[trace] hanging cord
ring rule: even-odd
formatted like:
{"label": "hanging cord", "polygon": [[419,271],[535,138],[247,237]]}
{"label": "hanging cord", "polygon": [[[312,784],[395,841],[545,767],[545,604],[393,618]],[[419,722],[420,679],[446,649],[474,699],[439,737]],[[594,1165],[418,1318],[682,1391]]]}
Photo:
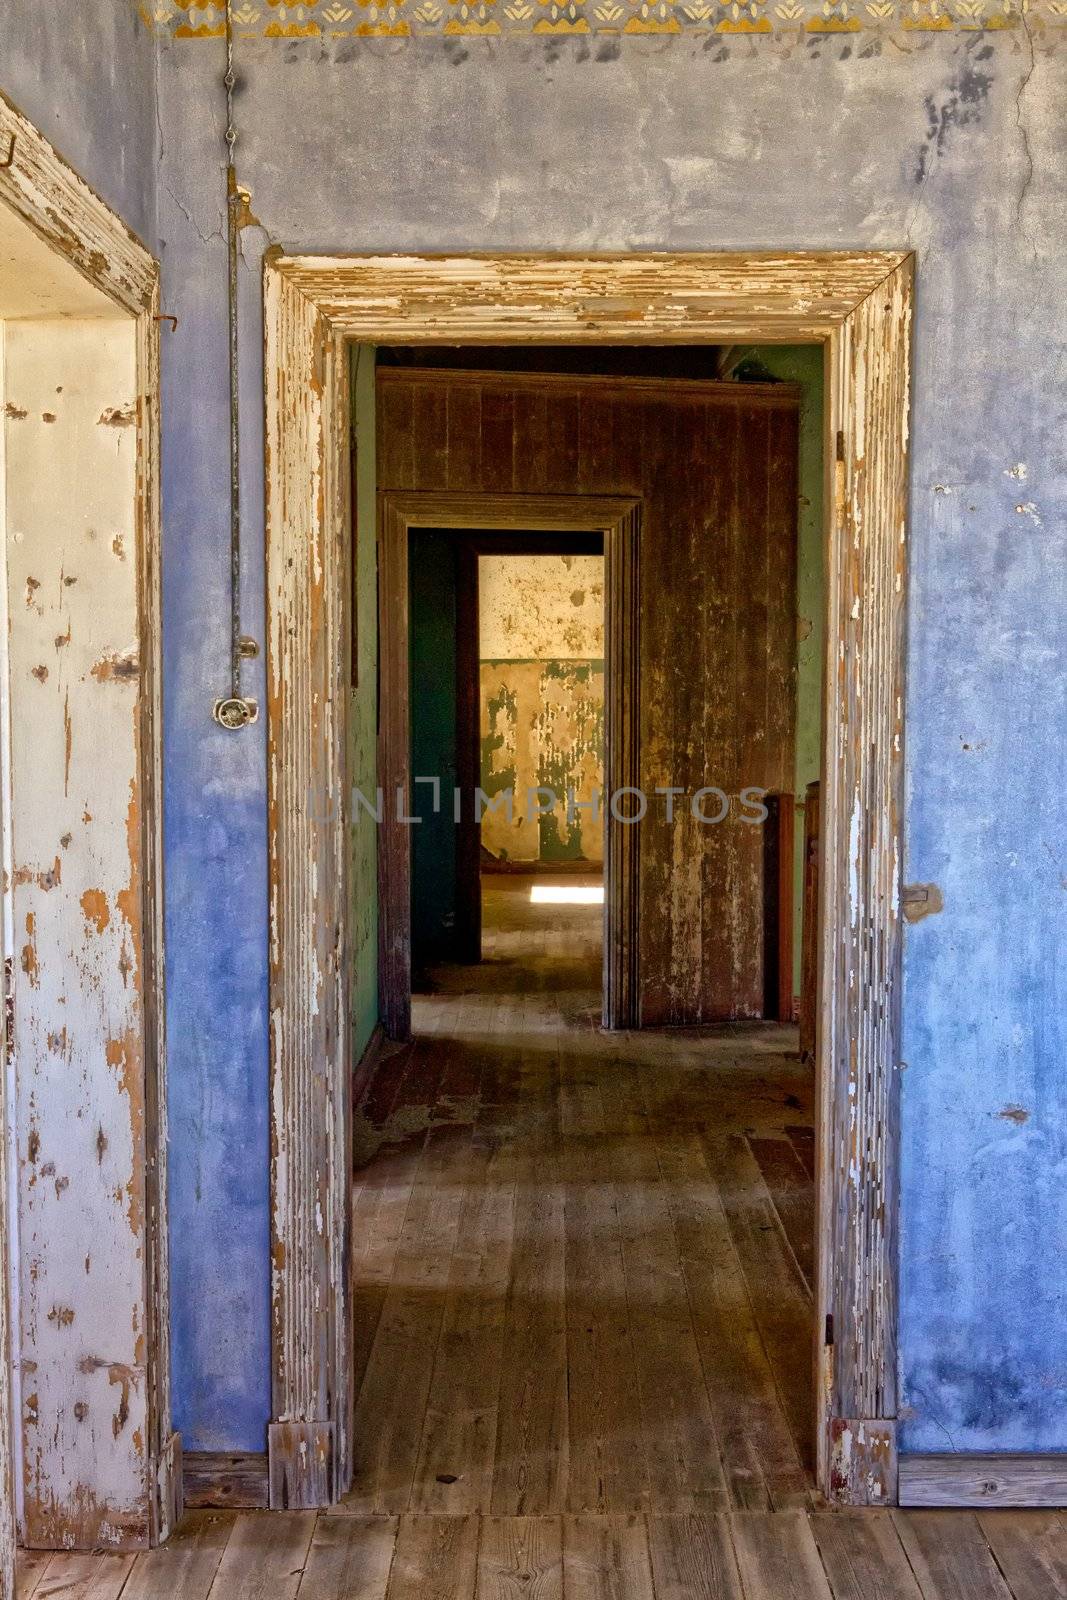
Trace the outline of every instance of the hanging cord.
{"label": "hanging cord", "polygon": [[231,598],[230,655],[230,691],[228,697],[215,701],[214,718],[227,729],[239,729],[255,719],[256,704],[242,695],[242,658],[255,652],[254,644],[242,638],[240,613],[241,535],[239,421],[238,285],[240,208],[241,196],[236,177],[235,152],[237,133],[234,117],[234,90],[236,82],[230,0],[225,1],[226,70],[223,80],[226,93],[226,126],[225,130],[227,201],[229,401],[230,413],[230,572]]}

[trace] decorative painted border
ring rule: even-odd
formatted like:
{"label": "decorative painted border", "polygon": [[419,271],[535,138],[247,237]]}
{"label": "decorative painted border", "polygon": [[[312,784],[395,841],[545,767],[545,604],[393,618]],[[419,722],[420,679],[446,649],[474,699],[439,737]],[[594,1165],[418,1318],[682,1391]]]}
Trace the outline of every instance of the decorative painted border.
{"label": "decorative painted border", "polygon": [[[1067,23],[1067,0],[296,0],[234,0],[232,22],[237,39],[304,39],[445,37],[492,37],[664,35],[741,35],[802,40],[806,37],[867,32],[931,33],[1019,30],[1041,35]],[[225,35],[223,0],[146,0],[138,6],[146,24],[177,40],[216,39]]]}

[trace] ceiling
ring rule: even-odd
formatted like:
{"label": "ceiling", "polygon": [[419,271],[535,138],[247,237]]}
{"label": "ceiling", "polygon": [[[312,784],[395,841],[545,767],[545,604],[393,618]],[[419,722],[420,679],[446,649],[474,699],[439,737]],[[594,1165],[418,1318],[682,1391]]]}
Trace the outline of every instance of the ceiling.
{"label": "ceiling", "polygon": [[7,320],[58,316],[77,317],[94,316],[123,317],[125,313],[83,277],[73,265],[41,239],[9,205],[0,200],[0,319]]}

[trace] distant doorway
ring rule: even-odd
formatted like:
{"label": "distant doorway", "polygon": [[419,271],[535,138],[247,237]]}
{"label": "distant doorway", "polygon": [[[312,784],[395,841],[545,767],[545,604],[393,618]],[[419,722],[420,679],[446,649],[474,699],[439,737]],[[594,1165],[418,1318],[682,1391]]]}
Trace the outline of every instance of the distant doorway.
{"label": "distant doorway", "polygon": [[[585,812],[567,801],[593,806],[592,768],[599,765],[603,790],[636,789],[639,703],[636,593],[640,507],[632,500],[599,496],[462,495],[412,493],[382,495],[379,535],[381,671],[379,757],[382,812],[379,849],[379,978],[383,1027],[393,1040],[409,1037],[413,983],[434,959],[476,963],[482,956],[482,869],[487,849],[491,871],[513,863],[540,877],[542,858],[587,865],[580,855]],[[546,659],[543,673],[561,686],[558,707],[564,722],[575,712],[576,691],[595,660],[603,686],[601,754],[570,774],[584,794],[560,767],[552,729],[545,729],[539,753],[523,752],[521,796],[507,780],[507,768],[483,760],[482,662],[478,602],[480,561],[508,557],[600,560],[603,658]],[[613,1029],[637,1024],[637,833],[620,816],[599,809],[597,857],[603,884],[603,1024]],[[528,699],[543,669],[527,661]],[[531,699],[523,716],[536,722],[538,714]],[[510,824],[503,790],[512,787]],[[524,778],[541,775],[546,783],[526,783]],[[504,701],[515,692],[505,682]]]}
{"label": "distant doorway", "polygon": [[[579,916],[584,960],[602,960],[604,906],[605,618],[603,536],[499,531],[412,529],[409,538],[410,716],[412,788],[411,863],[412,984],[425,989],[433,963],[535,960],[544,936]],[[506,907],[507,937],[498,919]]]}

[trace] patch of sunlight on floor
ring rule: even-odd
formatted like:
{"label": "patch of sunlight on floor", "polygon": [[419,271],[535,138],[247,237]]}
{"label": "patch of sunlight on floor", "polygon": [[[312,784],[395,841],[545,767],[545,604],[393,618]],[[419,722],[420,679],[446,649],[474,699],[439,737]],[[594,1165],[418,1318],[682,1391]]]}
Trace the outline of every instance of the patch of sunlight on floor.
{"label": "patch of sunlight on floor", "polygon": [[602,904],[604,900],[604,892],[603,885],[590,886],[586,885],[533,885],[530,890],[530,902],[540,904]]}

